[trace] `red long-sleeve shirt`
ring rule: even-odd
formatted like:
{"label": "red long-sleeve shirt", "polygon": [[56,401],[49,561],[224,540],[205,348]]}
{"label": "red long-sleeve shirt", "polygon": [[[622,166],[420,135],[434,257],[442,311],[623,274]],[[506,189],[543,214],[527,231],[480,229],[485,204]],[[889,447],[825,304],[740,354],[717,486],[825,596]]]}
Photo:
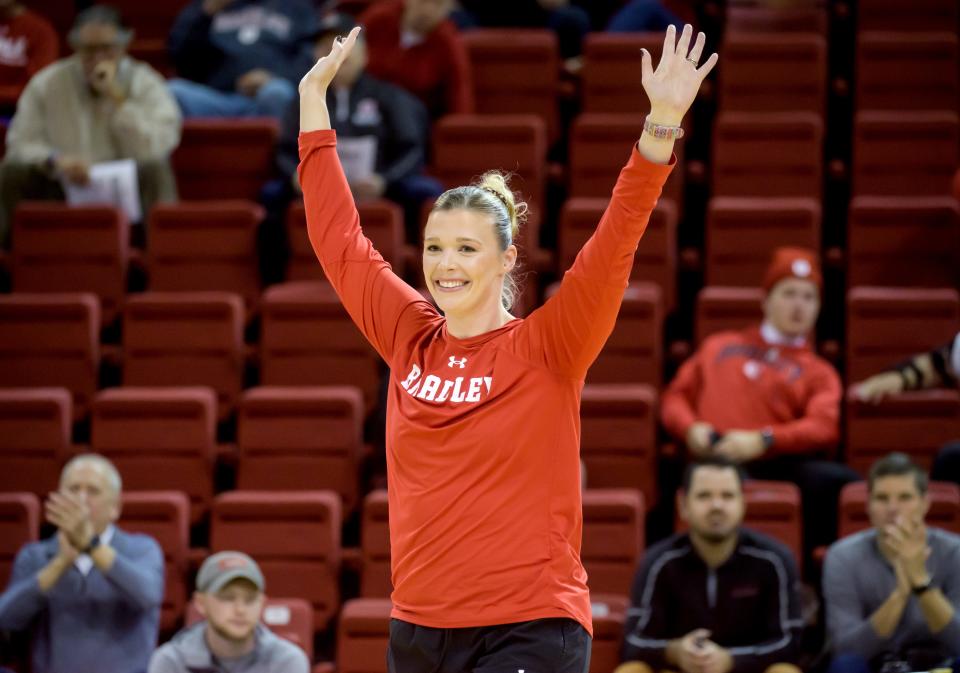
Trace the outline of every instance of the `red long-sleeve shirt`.
{"label": "red long-sleeve shirt", "polygon": [[684,363],[661,398],[662,422],[671,435],[683,441],[690,426],[697,421],[709,422],[718,431],[771,429],[775,442],[765,457],[781,454],[799,454],[834,449],[839,438],[839,408],[842,390],[838,375],[832,367],[807,347],[766,344],[756,326],[740,332],[725,332],[709,336],[693,356]]}
{"label": "red long-sleeve shirt", "polygon": [[37,13],[26,10],[9,19],[0,21],[0,104],[11,105],[16,102],[29,79],[41,69],[56,60],[59,52],[59,39],[55,30],[49,22]]}
{"label": "red long-sleeve shirt", "polygon": [[448,19],[443,21],[417,44],[405,46],[401,43],[403,4],[401,0],[374,3],[360,18],[368,48],[367,71],[373,76],[401,87],[416,95],[425,104],[432,120],[447,114],[463,114],[475,112],[472,76],[468,56],[455,25]]}
{"label": "red long-sleeve shirt", "polygon": [[592,632],[589,596],[580,555],[582,520],[579,467],[579,405],[584,376],[613,328],[632,265],[634,253],[670,168],[645,161],[635,149],[618,182],[606,214],[564,278],[560,290],[526,319],[517,319],[487,333],[463,339],[450,335],[440,314],[417,291],[400,280],[362,234],[351,194],[336,158],[334,132],[320,131],[300,135],[300,169],[310,239],[328,277],[357,325],[391,368],[386,431],[394,617],[425,626],[440,628],[473,627],[553,617],[571,617]]}

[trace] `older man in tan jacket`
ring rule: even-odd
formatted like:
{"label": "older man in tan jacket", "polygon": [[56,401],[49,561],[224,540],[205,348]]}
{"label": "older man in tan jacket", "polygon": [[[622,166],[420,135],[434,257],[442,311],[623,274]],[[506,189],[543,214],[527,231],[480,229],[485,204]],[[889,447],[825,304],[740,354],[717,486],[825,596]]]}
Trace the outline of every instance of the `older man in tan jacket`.
{"label": "older man in tan jacket", "polygon": [[22,199],[64,199],[61,181],[82,185],[88,182],[92,164],[122,159],[134,159],[137,163],[141,204],[145,215],[154,202],[176,200],[176,186],[168,158],[180,140],[181,114],[162,77],[150,65],[129,58],[124,51],[132,36],[114,9],[96,5],[79,14],[69,37],[74,54],[48,66],[35,75],[24,90],[7,135],[7,153],[0,170],[0,244],[5,240],[15,205]]}

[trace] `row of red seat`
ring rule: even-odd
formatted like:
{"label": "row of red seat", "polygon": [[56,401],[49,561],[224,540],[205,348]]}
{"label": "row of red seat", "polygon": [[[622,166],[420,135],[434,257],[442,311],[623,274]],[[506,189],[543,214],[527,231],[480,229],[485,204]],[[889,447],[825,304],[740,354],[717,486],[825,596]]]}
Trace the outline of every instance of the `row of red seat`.
{"label": "row of red seat", "polygon": [[[303,598],[311,605],[314,630],[323,632],[340,609],[340,575],[347,551],[340,548],[340,498],[332,492],[317,491],[297,493],[260,491],[235,491],[218,496],[213,505],[209,550],[194,550],[193,556],[229,549],[242,549],[256,558],[263,569],[271,595]],[[625,601],[644,546],[644,497],[633,489],[584,490],[583,495],[584,528],[582,554],[594,602],[620,605]],[[125,493],[120,525],[129,531],[150,533],[164,548],[167,580],[163,610],[163,630],[173,629],[183,616],[188,587],[187,497],[179,492],[131,491]],[[800,561],[802,522],[799,491],[792,483],[751,481],[745,483],[746,525],[782,540]],[[357,555],[361,598],[387,598],[391,590],[387,491],[375,491],[367,495],[363,504],[361,545]],[[22,544],[37,539],[40,505],[36,497],[27,493],[0,493],[0,583],[6,584],[14,554]],[[960,533],[960,488],[951,483],[932,483],[929,524]],[[839,533],[841,537],[868,527],[865,483],[847,485],[840,496]],[[676,528],[681,531],[685,524],[678,518]]]}

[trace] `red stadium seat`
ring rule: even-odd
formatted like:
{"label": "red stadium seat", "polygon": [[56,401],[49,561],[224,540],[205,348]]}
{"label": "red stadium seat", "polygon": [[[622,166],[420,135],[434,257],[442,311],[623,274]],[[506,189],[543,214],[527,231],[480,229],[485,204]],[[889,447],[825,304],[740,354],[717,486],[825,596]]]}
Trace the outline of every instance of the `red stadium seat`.
{"label": "red stadium seat", "polygon": [[[758,480],[751,479],[744,482],[743,487],[746,506],[746,511],[743,525],[778,540],[785,545],[793,552],[798,568],[801,566],[802,552],[802,522],[801,493],[797,486],[789,482]],[[676,531],[686,530],[686,523],[680,518],[679,503],[683,496],[682,491],[677,491],[677,500]]]}
{"label": "red stadium seat", "polygon": [[130,226],[122,212],[114,208],[97,206],[72,207],[55,203],[23,203],[17,209],[14,217],[11,254],[13,286],[15,292],[91,292],[99,296],[104,324],[113,323],[121,309],[126,290],[129,235]]}
{"label": "red stadium seat", "polygon": [[237,200],[231,201],[188,202],[156,205],[149,216],[147,259],[150,289],[154,291],[220,291],[240,294],[249,308],[259,299],[260,289],[257,255],[257,229],[264,217],[264,208],[252,202]]}
{"label": "red stadium seat", "polygon": [[530,209],[527,225],[521,229],[520,253],[530,259],[538,260],[544,253],[539,252],[539,231],[545,205],[546,163],[547,140],[545,123],[539,117],[532,115],[449,115],[439,120],[433,128],[433,165],[429,171],[449,188],[469,184],[486,171],[496,169],[516,173],[517,177],[511,183],[512,188],[522,194]]}
{"label": "red stadium seat", "polygon": [[588,487],[592,489],[621,488],[639,489],[647,503],[654,504],[658,498],[657,477],[657,393],[655,387],[641,384],[625,384],[617,385],[587,384],[583,388],[581,402],[581,456],[585,464]]}
{"label": "red stadium seat", "polygon": [[588,575],[588,584],[592,595],[609,594],[628,596],[639,559],[645,545],[644,536],[645,507],[642,493],[635,489],[588,489],[583,492],[583,537],[581,558]]}
{"label": "red stadium seat", "polygon": [[582,89],[582,111],[589,113],[635,113],[647,109],[649,103],[640,80],[642,47],[650,51],[654,64],[659,61],[664,39],[662,33],[616,33],[594,32],[587,35],[583,43],[583,67],[581,75]]}
{"label": "red stadium seat", "polygon": [[754,33],[728,32],[720,49],[725,63],[720,72],[720,109],[725,112],[781,112],[804,111],[823,116],[825,108],[827,81],[827,46],[825,36],[806,33]]}
{"label": "red stadium seat", "polygon": [[98,298],[91,294],[36,294],[16,293],[9,295],[0,295],[0,388],[42,387],[47,386],[68,388],[73,396],[75,420],[86,416],[91,398],[97,387],[100,361],[99,336],[101,320]]}
{"label": "red stadium seat", "polygon": [[141,58],[147,54],[155,55],[159,58],[148,60],[153,66],[166,75],[171,68],[167,58],[167,39],[176,17],[185,6],[189,4],[189,0],[168,0],[164,2],[144,2],[140,0],[113,0],[112,5],[120,10],[126,24],[134,30],[134,39],[129,49],[134,58]]}
{"label": "red stadium seat", "polygon": [[481,29],[463,32],[462,39],[468,53],[472,72],[477,112],[481,114],[534,114],[543,120],[551,144],[559,136],[559,113],[557,99],[559,86],[560,58],[556,34],[551,29]]}
{"label": "red stadium seat", "polygon": [[379,358],[349,317],[332,287],[326,282],[300,282],[272,286],[264,293],[262,301],[262,334],[260,342],[261,383],[265,385],[344,385],[357,386],[363,391],[366,409],[373,409],[380,385],[380,371]]}
{"label": "red stadium seat", "polygon": [[70,448],[72,423],[72,403],[70,392],[63,388],[29,388],[25,389],[0,389],[0,492],[29,491],[42,498],[57,489],[60,465]]}
{"label": "red stadium seat", "polygon": [[[659,286],[666,310],[670,312],[675,305],[677,264],[676,236],[678,219],[677,204],[669,199],[663,198],[658,201],[638,247],[630,280],[653,283]],[[607,198],[571,198],[564,202],[559,218],[558,245],[558,270],[560,274],[570,268],[580,250],[596,229],[609,201]]]}
{"label": "red stadium seat", "polygon": [[866,287],[855,287],[847,293],[846,380],[851,383],[859,382],[890,367],[907,356],[926,351],[951,339],[960,327],[960,297],[956,289],[929,289]]}
{"label": "red stadium seat", "polygon": [[738,331],[760,323],[763,319],[763,305],[764,294],[761,287],[708,287],[703,288],[697,296],[695,322],[695,338],[698,345],[711,334],[729,330]]}
{"label": "red stadium seat", "polygon": [[826,8],[808,3],[808,5],[793,6],[741,6],[728,4],[726,8],[726,28],[727,34],[736,33],[811,33],[826,36],[829,24]]}
{"label": "red stadium seat", "polygon": [[345,602],[340,615],[337,633],[337,673],[388,673],[386,655],[390,623],[391,601],[385,598],[361,598]]}
{"label": "red stadium seat", "polygon": [[21,492],[0,493],[0,585],[6,588],[17,553],[25,544],[36,541],[38,537],[40,518],[40,502],[34,494]]}
{"label": "red stadium seat", "polygon": [[329,491],[301,492],[292,493],[272,491],[233,491],[218,496],[214,502],[211,523],[211,548],[213,552],[229,550],[243,551],[255,559],[263,572],[270,591],[274,595],[303,597],[312,604],[315,630],[324,630],[339,607],[339,574],[341,559],[340,528],[342,519],[339,495]]}
{"label": "red stadium seat", "polygon": [[[663,308],[659,287],[648,283],[630,283],[626,289],[616,323],[604,347],[590,368],[586,379],[588,383],[644,383],[659,387],[662,380],[663,324]],[[553,296],[560,287],[559,282],[547,287],[547,297]]]}
{"label": "red stadium seat", "polygon": [[951,197],[861,197],[851,200],[847,222],[847,283],[849,287],[893,285],[899,286],[952,287],[960,286],[960,205]]}
{"label": "red stadium seat", "polygon": [[[404,277],[404,223],[402,210],[394,203],[384,200],[377,200],[358,203],[357,207],[364,235],[371,240],[375,248],[392,267],[398,276]],[[307,235],[305,210],[302,202],[298,201],[291,204],[287,212],[286,221],[287,238],[290,252],[286,275],[287,281],[325,280],[324,273]]]}
{"label": "red stadium seat", "polygon": [[874,461],[893,451],[905,452],[925,469],[929,469],[939,449],[945,444],[960,437],[960,395],[954,390],[935,390],[910,392],[888,398],[876,405],[861,402],[857,399],[855,388],[851,386],[846,395],[845,431],[846,463],[864,475]]}
{"label": "red stadium seat", "polygon": [[910,31],[935,31],[957,26],[958,14],[958,6],[955,0],[912,0],[908,3],[898,0],[857,0],[857,26],[858,32],[869,30]]}
{"label": "red stadium seat", "polygon": [[[950,482],[928,482],[928,494],[930,498],[930,508],[926,517],[926,524],[960,534],[960,487]],[[840,493],[839,506],[838,535],[842,537],[867,529],[871,526],[867,512],[868,500],[868,490],[866,480],[846,484]]]}
{"label": "red stadium seat", "polygon": [[[307,654],[308,659],[312,661],[314,646],[313,610],[309,602],[300,598],[279,598],[266,596],[261,622],[275,634],[297,645]],[[204,619],[191,601],[187,606],[184,618],[185,626],[190,626]],[[266,586],[268,593],[271,587]]]}
{"label": "red stadium seat", "polygon": [[819,115],[807,112],[756,113],[739,112],[723,112],[716,117],[713,138],[713,166],[712,183],[714,196],[761,196],[821,198],[823,122]]}
{"label": "red stadium seat", "polygon": [[854,196],[945,196],[950,193],[953,176],[958,164],[958,145],[960,141],[960,123],[955,111],[862,111],[856,114],[854,126],[852,192]]}
{"label": "red stadium seat", "polygon": [[[569,190],[570,197],[588,197],[609,198],[620,172],[630,157],[632,148],[642,132],[644,115],[634,114],[590,114],[579,115],[571,127],[570,137]],[[683,143],[677,143],[674,148],[678,161],[663,188],[662,198],[673,200],[682,210],[683,198]]]}
{"label": "red stadium seat", "polygon": [[278,121],[268,118],[248,119],[189,119],[184,121],[180,144],[171,157],[177,180],[180,199],[245,199],[256,200],[264,183],[271,177],[274,169],[274,153],[278,130]]}
{"label": "red stadium seat", "polygon": [[589,673],[611,673],[621,662],[621,651],[623,640],[623,630],[626,617],[626,611],[625,606],[617,606],[613,610],[605,603],[598,604],[593,602],[593,637],[591,652]]}
{"label": "red stadium seat", "polygon": [[197,524],[208,512],[213,496],[213,467],[216,445],[216,396],[213,390],[201,387],[167,388],[122,387],[103,390],[94,399],[91,416],[91,449],[110,458],[122,475],[127,490],[149,490],[158,489],[185,492],[190,500],[190,521]]}
{"label": "red stadium seat", "polygon": [[244,306],[241,298],[234,294],[214,292],[178,293],[151,292],[129,297],[124,317],[123,334],[124,359],[123,382],[124,386],[208,386],[217,392],[220,420],[224,419],[232,412],[241,391],[244,364],[243,345]]}
{"label": "red stadium seat", "polygon": [[386,490],[374,490],[364,498],[361,528],[361,549],[362,559],[360,589],[360,596],[367,598],[382,598],[389,597],[392,591],[390,539],[389,535],[388,498]]}
{"label": "red stadium seat", "polygon": [[161,631],[172,631],[179,624],[187,598],[185,576],[187,568],[189,540],[189,501],[185,493],[174,491],[150,491],[132,492],[128,491],[123,494],[121,518],[118,523],[125,531],[147,534],[157,541],[164,553],[165,577],[165,593],[162,606],[160,627]]}
{"label": "red stadium seat", "polygon": [[760,286],[774,250],[782,246],[797,246],[819,250],[820,240],[821,208],[818,200],[809,198],[767,198],[717,197],[709,200],[706,230],[706,284],[713,286],[736,286],[743,287]]}
{"label": "red stadium seat", "polygon": [[861,32],[857,37],[855,106],[859,110],[957,110],[958,98],[958,41],[955,24],[950,31],[924,33],[890,32]]}
{"label": "red stadium seat", "polygon": [[352,510],[358,497],[358,474],[362,442],[364,409],[362,392],[356,387],[278,387],[266,386],[247,390],[241,399],[238,411],[237,441],[240,452],[237,487],[244,490],[332,490],[340,493],[346,514]]}

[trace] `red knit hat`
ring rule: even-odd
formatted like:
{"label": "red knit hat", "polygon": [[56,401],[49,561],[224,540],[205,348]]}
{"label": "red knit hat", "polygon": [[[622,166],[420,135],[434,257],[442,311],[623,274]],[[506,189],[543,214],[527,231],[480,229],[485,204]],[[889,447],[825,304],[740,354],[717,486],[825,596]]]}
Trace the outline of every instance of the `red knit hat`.
{"label": "red knit hat", "polygon": [[822,290],[822,277],[817,255],[812,249],[793,247],[782,247],[775,250],[770,264],[765,275],[763,285],[765,292],[769,293],[778,282],[787,278],[796,278],[810,281],[816,284],[818,290]]}

